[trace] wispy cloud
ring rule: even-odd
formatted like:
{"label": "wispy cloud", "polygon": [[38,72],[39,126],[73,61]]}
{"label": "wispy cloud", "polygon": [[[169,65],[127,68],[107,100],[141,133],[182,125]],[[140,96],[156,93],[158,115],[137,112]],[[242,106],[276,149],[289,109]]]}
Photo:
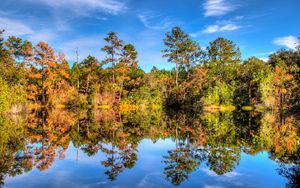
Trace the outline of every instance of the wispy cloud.
{"label": "wispy cloud", "polygon": [[273,41],[274,44],[287,47],[293,50],[295,50],[298,45],[300,45],[300,41],[297,37],[290,35],[288,36],[275,38]]}
{"label": "wispy cloud", "polygon": [[39,3],[43,3],[54,8],[59,8],[72,10],[78,13],[86,14],[87,12],[91,10],[95,10],[104,12],[112,14],[117,14],[127,9],[127,5],[124,1],[114,0],[62,0],[40,0]]}
{"label": "wispy cloud", "polygon": [[240,28],[240,26],[233,24],[227,24],[225,25],[211,25],[207,27],[207,28],[202,31],[204,33],[213,33],[227,31],[232,31],[236,30]]}
{"label": "wispy cloud", "polygon": [[[233,171],[231,172],[229,172],[223,175],[223,177],[232,178],[239,176],[241,176],[241,174],[237,172]],[[205,168],[201,170],[204,172],[209,176],[216,177],[221,177],[215,173],[215,172],[208,169],[209,168]]]}
{"label": "wispy cloud", "polygon": [[234,10],[236,7],[231,4],[225,0],[206,0],[206,2],[204,4],[204,10],[205,10],[204,14],[206,17],[211,16],[219,16],[224,15]]}
{"label": "wispy cloud", "polygon": [[11,19],[2,17],[0,17],[0,29],[5,29],[5,35],[18,35],[16,36],[24,35],[33,34],[34,32],[32,28],[22,22],[18,20]]}
{"label": "wispy cloud", "polygon": [[204,30],[197,32],[189,34],[193,37],[197,37],[202,34],[209,34],[221,32],[232,31],[240,29],[243,26],[240,26],[236,24],[231,23],[229,24],[216,24],[207,26]]}
{"label": "wispy cloud", "polygon": [[204,187],[205,188],[226,188],[224,186],[214,185],[209,185],[205,184]]}
{"label": "wispy cloud", "polygon": [[197,37],[201,35],[202,34],[208,34],[224,32],[234,31],[242,28],[246,26],[243,25],[242,27],[241,23],[243,22],[241,22],[244,18],[244,16],[238,16],[228,19],[218,20],[213,24],[206,26],[204,29],[194,33],[191,33],[192,38],[193,37]]}
{"label": "wispy cloud", "polygon": [[[146,174],[141,180],[138,184],[138,187],[165,187],[162,184],[163,180],[163,176],[161,175],[164,175],[160,172],[151,172],[153,173]],[[157,181],[158,180],[160,181]]]}
{"label": "wispy cloud", "polygon": [[170,18],[160,15],[152,13],[141,13],[143,14],[138,14],[138,17],[140,21],[144,24],[144,26],[150,29],[159,30],[166,29],[172,26],[173,24],[173,23],[170,19]]}

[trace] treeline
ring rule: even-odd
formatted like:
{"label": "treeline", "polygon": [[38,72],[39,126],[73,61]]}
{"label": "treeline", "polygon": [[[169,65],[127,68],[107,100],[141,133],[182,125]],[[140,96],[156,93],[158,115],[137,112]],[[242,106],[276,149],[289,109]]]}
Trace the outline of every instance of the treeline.
{"label": "treeline", "polygon": [[92,56],[88,56],[82,62],[76,61],[71,68],[63,53],[56,54],[48,44],[41,42],[34,46],[29,41],[13,36],[6,38],[0,37],[0,112],[7,111],[18,113],[24,106],[37,107],[61,107],[102,108],[117,107],[123,110],[134,110],[142,108],[161,108],[165,106],[177,108],[200,109],[217,109],[250,106],[260,106],[273,109],[287,109],[298,110],[300,95],[299,87],[300,47],[295,50],[281,50],[270,55],[268,62],[262,61],[254,56],[242,62],[240,49],[231,41],[223,38],[218,38],[209,44],[205,50],[187,34],[177,26],[167,33],[164,42],[166,48],[162,50],[163,56],[170,62],[175,63],[175,67],[171,70],[159,70],[155,67],[147,74],[139,67],[137,59],[138,53],[133,45],[124,43],[114,32],[110,32],[105,39],[106,45],[100,49],[106,53],[106,57],[101,61]]}

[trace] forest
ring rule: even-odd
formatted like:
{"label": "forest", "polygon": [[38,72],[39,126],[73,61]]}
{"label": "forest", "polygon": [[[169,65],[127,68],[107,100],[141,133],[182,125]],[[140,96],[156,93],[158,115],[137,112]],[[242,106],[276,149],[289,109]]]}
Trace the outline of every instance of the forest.
{"label": "forest", "polygon": [[0,112],[13,113],[18,113],[38,108],[66,108],[70,109],[81,108],[115,108],[123,111],[150,108],[161,108],[170,107],[174,109],[184,109],[205,111],[232,110],[237,108],[252,109],[263,109],[286,110],[293,112],[299,111],[300,83],[300,47],[293,51],[282,49],[270,55],[267,63],[255,57],[251,57],[243,61],[241,59],[241,52],[234,42],[224,38],[218,38],[210,43],[206,49],[202,49],[198,42],[192,40],[190,36],[179,27],[175,27],[167,33],[163,42],[165,47],[161,55],[176,66],[171,70],[159,70],[154,66],[150,72],[146,73],[139,67],[138,58],[138,53],[133,45],[118,38],[117,33],[111,31],[104,40],[108,44],[99,49],[107,54],[105,58],[100,60],[92,56],[88,56],[82,62],[77,61],[70,67],[63,53],[56,54],[52,48],[43,41],[34,46],[30,41],[24,40],[15,36],[11,36],[6,39],[0,38]]}
{"label": "forest", "polygon": [[[3,37],[5,30],[1,31],[0,44],[0,113],[5,116],[0,116],[0,186],[7,175],[13,176],[31,171],[34,166],[42,172],[53,165],[55,157],[64,158],[70,142],[89,156],[93,156],[100,150],[108,157],[100,163],[108,169],[105,173],[110,180],[115,180],[120,173],[135,166],[137,159],[137,147],[141,140],[148,138],[154,141],[164,138],[173,138],[176,144],[176,149],[168,151],[168,154],[163,156],[164,172],[165,178],[174,185],[179,185],[205,161],[213,172],[221,176],[231,171],[240,163],[242,152],[253,155],[263,151],[269,152],[270,158],[284,164],[299,164],[300,66],[300,46],[295,50],[281,49],[269,56],[269,60],[265,62],[254,56],[242,61],[240,49],[233,41],[223,38],[218,38],[210,43],[205,49],[178,26],[167,32],[163,41],[165,47],[162,51],[162,57],[175,64],[173,70],[160,70],[154,66],[150,72],[146,72],[139,67],[138,53],[134,45],[121,40],[115,32],[107,33],[105,46],[98,48],[107,54],[102,60],[89,56],[79,63],[77,51],[77,62],[68,62],[63,53],[56,53],[46,42],[40,42],[36,45],[15,36]],[[288,178],[291,187],[299,185],[299,166],[282,167],[277,171]],[[14,116],[22,114],[26,116]]]}

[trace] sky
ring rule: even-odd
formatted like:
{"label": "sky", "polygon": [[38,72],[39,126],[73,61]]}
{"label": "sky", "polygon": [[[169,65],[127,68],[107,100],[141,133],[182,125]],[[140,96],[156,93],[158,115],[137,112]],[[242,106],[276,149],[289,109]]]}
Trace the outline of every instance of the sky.
{"label": "sky", "polygon": [[191,38],[199,43],[202,49],[206,49],[210,42],[219,37],[223,37],[231,40],[240,47],[243,60],[254,55],[266,61],[269,54],[282,48],[295,49],[300,36],[300,0],[294,0],[1,0],[0,7],[0,29],[5,29],[5,36],[15,35],[28,40],[36,44],[40,41],[46,42],[57,52],[64,52],[70,64],[76,59],[76,49],[78,49],[80,61],[88,55],[92,55],[101,60],[105,58],[105,54],[99,50],[105,45],[104,37],[112,30],[125,42],[135,45],[138,51],[138,58],[141,68],[148,72],[154,66],[169,69],[175,66],[162,57],[163,41],[166,32],[170,31],[172,27],[179,26],[186,32],[190,34]]}

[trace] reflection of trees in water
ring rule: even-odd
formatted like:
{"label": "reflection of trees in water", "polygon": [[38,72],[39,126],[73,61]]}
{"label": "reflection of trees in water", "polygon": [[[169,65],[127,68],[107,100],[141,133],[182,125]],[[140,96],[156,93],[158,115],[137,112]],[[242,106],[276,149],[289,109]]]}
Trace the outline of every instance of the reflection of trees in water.
{"label": "reflection of trees in water", "polygon": [[105,173],[109,178],[111,180],[115,180],[118,175],[126,169],[124,168],[130,168],[134,167],[135,164],[137,159],[137,156],[136,151],[137,153],[136,146],[129,144],[124,148],[120,149],[113,145],[112,144],[111,149],[102,148],[101,150],[107,155],[107,159],[101,162],[102,165],[108,168],[108,169]]}
{"label": "reflection of trees in water", "polygon": [[239,163],[241,157],[240,156],[240,150],[238,147],[234,147],[228,148],[230,147],[223,147],[222,146],[218,147],[210,148],[209,151],[207,164],[210,166],[210,170],[214,171],[216,174],[221,175],[225,174],[233,170]]}
{"label": "reflection of trees in water", "polygon": [[[270,152],[270,158],[284,164],[290,163],[300,156],[295,157],[299,147],[299,126],[292,116],[286,117],[274,112],[260,113],[256,112],[234,113],[212,113],[208,114],[177,112],[169,112],[165,113],[161,110],[151,111],[144,111],[122,114],[111,109],[73,113],[63,110],[38,111],[29,115],[23,120],[11,120],[7,118],[0,117],[0,180],[3,184],[6,175],[16,176],[35,167],[41,170],[45,170],[51,166],[57,156],[62,160],[71,140],[74,146],[88,155],[92,156],[99,152],[105,153],[106,159],[100,163],[107,169],[106,173],[109,179],[113,180],[126,169],[133,168],[137,160],[137,148],[140,141],[145,138],[150,138],[155,141],[161,138],[173,138],[177,148],[168,151],[167,155],[163,156],[165,165],[164,172],[167,180],[177,186],[188,178],[189,174],[198,169],[204,161],[211,170],[220,175],[232,171],[239,163],[242,151],[253,155],[264,150]],[[299,166],[290,166],[278,169],[280,175],[288,178],[290,187],[296,184],[299,176]],[[286,156],[295,156],[293,158]]]}
{"label": "reflection of trees in water", "polygon": [[300,186],[300,166],[299,164],[297,165],[292,165],[288,166],[282,165],[278,170],[279,174],[284,177],[287,178],[288,181],[286,185],[286,188],[299,188]]}
{"label": "reflection of trees in water", "polygon": [[0,187],[4,186],[4,180],[7,175],[12,176],[18,175],[24,173],[22,172],[30,171],[32,168],[31,164],[26,162],[27,156],[18,155],[18,151],[22,151],[25,147],[25,143],[24,141],[26,137],[26,133],[24,123],[26,123],[22,120],[12,120],[8,118],[0,116]]}
{"label": "reflection of trees in water", "polygon": [[[79,132],[81,135],[80,139],[83,140],[81,144],[81,150],[86,153],[90,156],[94,155],[100,151],[106,155],[106,159],[100,163],[107,168],[106,174],[110,180],[115,180],[117,176],[127,168],[132,168],[135,164],[137,157],[136,141],[132,140],[131,133],[126,132],[120,114],[114,113],[109,113],[111,117],[103,116],[99,111],[95,113],[96,118],[88,116],[80,120],[80,130]],[[104,114],[108,114],[106,110],[102,110]],[[136,129],[132,129],[131,132]],[[110,112],[111,109],[108,110]]]}
{"label": "reflection of trees in water", "polygon": [[241,151],[239,142],[238,137],[238,130],[237,132],[238,127],[234,123],[234,118],[232,113],[214,113],[212,114],[207,114],[203,116],[203,120],[204,120],[207,131],[210,133],[207,145],[206,147],[208,151],[207,158],[208,158],[207,163],[211,170],[215,172],[216,174],[221,175],[229,172],[233,170],[239,163],[241,157],[240,156]]}
{"label": "reflection of trees in water", "polygon": [[294,153],[299,147],[299,142],[298,133],[299,129],[296,124],[296,122],[293,116],[285,116],[281,113],[268,112],[263,115],[261,121],[259,134],[256,141],[265,148],[270,151],[275,158],[283,156],[289,153]]}
{"label": "reflection of trees in water", "polygon": [[164,158],[163,162],[166,166],[164,169],[164,174],[166,175],[166,179],[170,181],[175,185],[179,185],[188,178],[188,175],[197,169],[202,161],[206,158],[203,154],[201,149],[197,149],[189,146],[187,144],[183,142],[179,142],[179,143],[176,148],[176,149],[168,151],[168,155],[162,157]]}
{"label": "reflection of trees in water", "polygon": [[276,156],[276,153],[270,153],[272,159],[276,160],[280,165],[278,169],[277,170],[279,174],[287,179],[286,187],[289,188],[296,188],[300,187],[300,150],[299,143],[298,141],[298,146],[296,149],[296,151],[291,153],[287,152],[282,155],[278,156]]}

